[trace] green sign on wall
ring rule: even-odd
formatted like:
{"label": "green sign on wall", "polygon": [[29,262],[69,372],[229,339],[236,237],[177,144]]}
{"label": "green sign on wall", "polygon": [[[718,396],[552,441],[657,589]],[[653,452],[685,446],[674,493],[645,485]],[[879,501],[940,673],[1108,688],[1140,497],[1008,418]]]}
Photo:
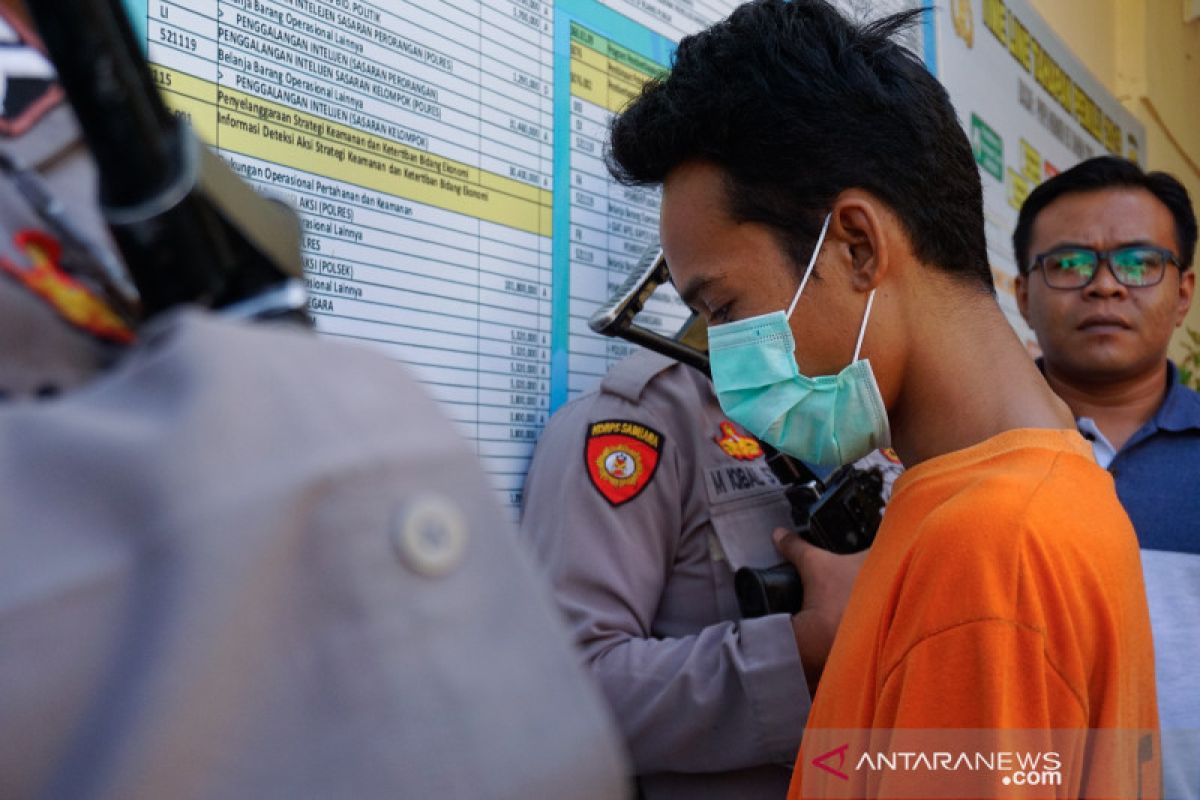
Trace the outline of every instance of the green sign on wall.
{"label": "green sign on wall", "polygon": [[971,141],[975,159],[982,169],[992,175],[998,180],[1003,180],[1003,139],[977,115],[972,112],[971,121]]}

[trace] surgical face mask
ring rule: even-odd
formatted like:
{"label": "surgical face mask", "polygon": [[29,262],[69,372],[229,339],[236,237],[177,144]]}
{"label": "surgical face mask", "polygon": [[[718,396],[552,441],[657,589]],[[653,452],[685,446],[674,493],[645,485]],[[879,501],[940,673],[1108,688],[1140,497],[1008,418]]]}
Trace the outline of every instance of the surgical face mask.
{"label": "surgical face mask", "polygon": [[890,446],[890,430],[886,410],[869,362],[858,359],[875,292],[870,292],[851,363],[837,374],[812,378],[801,374],[794,358],[795,344],[788,321],[810,277],[831,219],[827,214],[811,258],[798,289],[786,313],[781,310],[711,327],[707,333],[712,376],[720,406],[727,415],[766,443],[807,463],[830,467],[851,463],[876,449]]}

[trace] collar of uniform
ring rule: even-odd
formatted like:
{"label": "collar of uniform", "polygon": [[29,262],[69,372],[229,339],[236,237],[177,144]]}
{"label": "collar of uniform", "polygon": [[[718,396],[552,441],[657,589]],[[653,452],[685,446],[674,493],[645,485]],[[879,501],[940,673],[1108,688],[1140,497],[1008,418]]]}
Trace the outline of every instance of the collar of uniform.
{"label": "collar of uniform", "polygon": [[1168,358],[1167,367],[1166,387],[1163,401],[1154,415],[1133,434],[1119,450],[1117,457],[1160,431],[1183,432],[1200,429],[1200,394],[1181,383],[1177,367]]}
{"label": "collar of uniform", "polygon": [[965,448],[934,456],[914,466],[908,467],[896,478],[890,503],[894,503],[903,490],[927,478],[962,471],[989,460],[1014,452],[1036,450],[1065,453],[1081,457],[1094,465],[1095,461],[1092,447],[1077,430],[1049,428],[1020,428],[1007,430]]}
{"label": "collar of uniform", "polygon": [[1182,383],[1176,365],[1168,359],[1167,391],[1162,404],[1153,418],[1153,422],[1159,429],[1177,432],[1200,430],[1200,394]]}
{"label": "collar of uniform", "polygon": [[[1167,359],[1167,369],[1166,388],[1163,401],[1153,416],[1123,445],[1123,450],[1159,430],[1178,432],[1193,430],[1200,430],[1200,394],[1181,383],[1178,369],[1172,361]],[[1044,358],[1039,357],[1034,361],[1044,376]]]}
{"label": "collar of uniform", "polygon": [[[36,168],[79,140],[78,125],[59,85],[53,81],[53,74],[45,74],[39,71],[36,78],[45,84],[45,91],[21,110],[17,118],[9,119],[5,116],[5,134],[0,136],[0,146],[11,159],[21,165]],[[22,75],[10,75],[12,63],[21,63],[22,50],[29,58],[45,59],[46,55],[35,33],[9,10],[0,3],[0,19],[17,39],[5,43],[0,61],[0,82],[8,82],[10,78],[21,79]]]}
{"label": "collar of uniform", "polygon": [[1091,444],[1096,461],[1102,467],[1107,469],[1115,457],[1116,450],[1091,418],[1087,417],[1077,417],[1076,422],[1077,429]]}
{"label": "collar of uniform", "polygon": [[639,350],[632,354],[609,370],[600,386],[601,391],[619,396],[632,402],[638,402],[645,387],[654,377],[679,362],[660,354],[647,350]]}
{"label": "collar of uniform", "polygon": [[69,105],[61,101],[58,106],[47,112],[25,133],[13,138],[0,136],[0,148],[17,164],[35,169],[54,160],[66,151],[83,144],[77,122]]}

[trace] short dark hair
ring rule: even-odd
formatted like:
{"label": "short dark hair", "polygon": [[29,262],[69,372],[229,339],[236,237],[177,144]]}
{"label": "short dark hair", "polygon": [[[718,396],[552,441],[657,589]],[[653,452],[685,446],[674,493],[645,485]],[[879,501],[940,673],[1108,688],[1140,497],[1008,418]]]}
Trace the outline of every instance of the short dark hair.
{"label": "short dark hair", "polygon": [[807,261],[823,218],[837,195],[850,187],[867,190],[889,205],[903,224],[918,258],[994,293],[985,240],[981,181],[968,140],[945,90],[914,54],[890,39],[929,9],[912,10],[862,25],[850,21],[825,0],[755,0],[736,9],[728,19],[681,41],[668,74],[650,82],[613,121],[607,161],[614,178],[629,185],[660,184],[673,169],[690,160],[709,160],[725,170],[730,211],[735,220],[760,222],[774,229],[797,265]]}
{"label": "short dark hair", "polygon": [[1197,220],[1187,191],[1183,184],[1170,174],[1157,171],[1146,173],[1134,162],[1116,156],[1099,156],[1084,161],[1043,182],[1030,193],[1022,205],[1012,239],[1018,271],[1023,275],[1028,273],[1030,255],[1029,250],[1033,226],[1039,213],[1056,200],[1066,194],[1083,193],[1115,188],[1141,188],[1149,192],[1167,207],[1174,219],[1180,267],[1186,270],[1192,265],[1197,238]]}

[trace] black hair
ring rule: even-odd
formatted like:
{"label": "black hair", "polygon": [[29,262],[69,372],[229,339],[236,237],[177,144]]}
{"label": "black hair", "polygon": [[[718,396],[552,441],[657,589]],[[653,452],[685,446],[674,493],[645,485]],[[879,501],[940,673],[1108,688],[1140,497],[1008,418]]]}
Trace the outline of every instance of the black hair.
{"label": "black hair", "polygon": [[1158,171],[1147,173],[1131,161],[1116,156],[1100,156],[1083,161],[1040,184],[1028,195],[1021,208],[1012,240],[1018,270],[1023,275],[1028,273],[1030,255],[1029,250],[1033,226],[1039,213],[1056,200],[1066,194],[1083,193],[1115,188],[1143,188],[1165,205],[1174,218],[1180,268],[1187,270],[1192,264],[1197,238],[1197,221],[1189,195],[1183,184],[1170,174]]}
{"label": "black hair", "polygon": [[709,160],[725,170],[730,213],[736,220],[760,222],[775,230],[796,264],[807,262],[823,217],[839,193],[852,187],[867,190],[890,206],[903,224],[918,258],[989,292],[995,291],[987,259],[980,176],[967,138],[945,90],[912,53],[891,39],[928,9],[908,11],[865,24],[851,22],[825,0],[755,0],[736,9],[728,19],[681,41],[668,74],[651,82],[613,121],[607,159],[609,170],[622,184],[660,184],[674,168],[690,160]]}

